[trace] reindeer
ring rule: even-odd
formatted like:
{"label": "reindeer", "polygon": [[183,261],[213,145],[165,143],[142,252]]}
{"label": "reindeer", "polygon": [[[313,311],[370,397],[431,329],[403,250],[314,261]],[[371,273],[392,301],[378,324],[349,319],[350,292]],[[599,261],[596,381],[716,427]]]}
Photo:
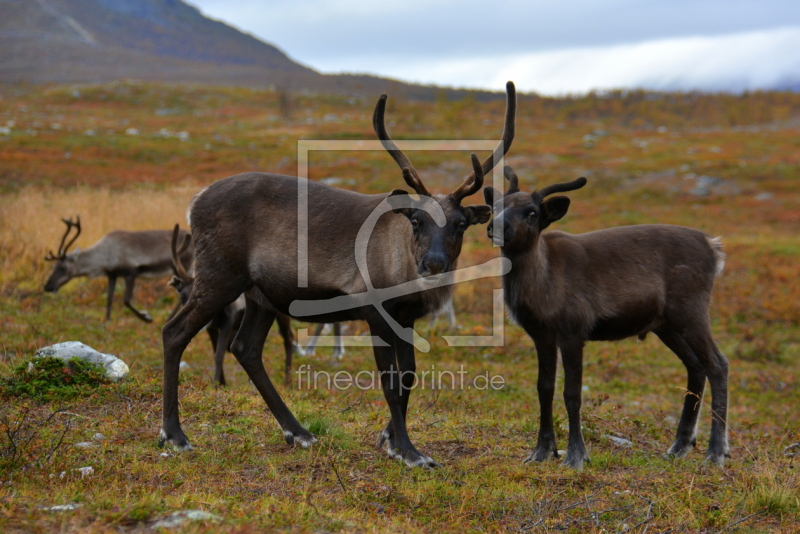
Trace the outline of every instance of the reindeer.
{"label": "reindeer", "polygon": [[[513,84],[508,83],[504,138],[483,164],[472,154],[473,171],[451,195],[431,194],[408,158],[391,139],[383,124],[387,95],[380,96],[373,117],[373,126],[383,145],[401,169],[405,182],[419,195],[416,200],[403,190],[368,196],[291,176],[252,172],[229,177],[212,184],[194,197],[189,212],[196,252],[195,286],[184,308],[163,328],[164,364],[163,421],[158,444],[171,443],[178,451],[192,448],[179,422],[178,371],[183,350],[198,331],[227,305],[245,291],[247,309],[231,349],[272,411],[289,445],[311,446],[317,439],[299,423],[278,394],[265,371],[261,357],[264,340],[278,311],[316,324],[365,319],[373,337],[374,354],[391,420],[380,436],[379,447],[386,443],[388,455],[410,466],[437,466],[437,462],[419,452],[410,440],[406,425],[408,399],[416,367],[412,331],[415,321],[441,306],[453,289],[440,281],[456,266],[466,228],[489,221],[489,205],[462,206],[462,200],[480,190],[485,175],[509,148],[513,138],[516,101]],[[307,241],[298,240],[298,191],[307,190]],[[378,303],[367,291],[395,290],[398,286],[412,290]],[[299,282],[298,275],[304,267],[308,279]],[[344,298],[347,305],[337,308]]]}
{"label": "reindeer", "polygon": [[[138,231],[134,232],[118,230],[110,232],[86,250],[77,249],[68,255],[69,248],[77,239],[81,232],[80,218],[76,215],[76,221],[69,219],[62,219],[67,228],[59,246],[57,254],[50,253],[44,259],[55,262],[53,270],[43,289],[47,292],[56,292],[62,286],[73,278],[82,276],[93,277],[106,276],[108,280],[107,302],[105,320],[110,320],[113,299],[117,278],[121,276],[125,281],[124,303],[138,318],[146,322],[151,322],[152,318],[147,311],[136,309],[131,302],[136,277],[151,278],[161,278],[169,276],[172,272],[170,251],[171,231],[165,230]],[[186,247],[181,256],[182,260],[188,263],[193,261],[194,251],[192,247]],[[65,247],[66,240],[73,228],[77,231]]]}
{"label": "reindeer", "polygon": [[576,235],[555,231],[541,232],[566,214],[571,200],[563,195],[545,199],[551,194],[579,189],[587,183],[585,178],[546,187],[532,193],[521,192],[513,169],[505,166],[504,173],[510,184],[505,195],[490,187],[484,189],[485,200],[493,206],[494,218],[487,227],[488,237],[501,248],[502,256],[511,260],[512,268],[503,278],[505,300],[515,321],[524,328],[535,343],[539,366],[538,391],[541,417],[538,442],[526,462],[558,457],[552,414],[557,355],[560,349],[565,374],[564,397],[569,419],[569,443],[564,464],[579,470],[589,459],[582,436],[580,416],[583,346],[589,340],[617,340],[636,335],[641,339],[652,331],[681,359],[688,372],[687,392],[676,436],[667,454],[683,458],[696,443],[696,428],[706,377],[710,384],[712,396],[712,425],[706,460],[721,465],[729,454],[726,423],[728,361],[715,344],[710,331],[709,307],[712,288],[725,263],[720,241],[694,229],[659,224],[618,227]]}
{"label": "reindeer", "polygon": [[[223,366],[225,352],[229,351],[235,335],[241,324],[245,309],[245,298],[243,293],[233,302],[227,306],[209,322],[206,328],[212,343],[215,366],[214,381],[223,387],[226,383]],[[173,231],[171,245],[171,252],[172,266],[175,274],[168,284],[175,288],[179,295],[179,307],[185,304],[188,300],[194,284],[194,279],[180,260],[180,256],[191,241],[191,236],[184,233],[184,243],[177,249],[177,242],[181,234],[179,224],[176,224]],[[290,318],[282,314],[277,314],[276,319],[279,327],[279,331],[284,341],[285,357],[285,385],[289,385],[293,354],[296,347],[290,323]]]}

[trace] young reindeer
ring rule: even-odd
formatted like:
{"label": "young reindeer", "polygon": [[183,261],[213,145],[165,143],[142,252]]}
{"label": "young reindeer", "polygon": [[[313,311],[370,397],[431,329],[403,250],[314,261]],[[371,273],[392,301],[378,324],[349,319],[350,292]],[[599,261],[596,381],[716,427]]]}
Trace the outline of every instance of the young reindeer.
{"label": "young reindeer", "polygon": [[[245,309],[245,298],[243,294],[233,302],[228,305],[207,324],[206,328],[212,343],[215,367],[214,380],[219,385],[226,385],[223,364],[225,352],[229,351],[235,335],[241,324]],[[180,248],[176,247],[181,232],[177,223],[173,231],[171,245],[172,266],[175,274],[169,283],[179,293],[180,305],[184,305],[188,300],[194,284],[194,279],[187,271],[180,258],[182,252],[191,240],[191,236],[185,233],[184,242]],[[290,318],[282,314],[277,314],[276,320],[284,342],[285,356],[285,371],[284,384],[289,385],[293,353],[295,348],[293,335],[290,324]]]}
{"label": "young reindeer", "polygon": [[[386,95],[380,97],[373,116],[373,126],[384,147],[400,166],[406,183],[420,196],[415,202],[403,189],[376,195],[365,195],[290,176],[262,173],[246,173],[220,180],[197,194],[189,208],[196,251],[195,286],[185,306],[163,329],[164,357],[163,423],[158,443],[170,442],[179,451],[192,448],[180,425],[178,410],[178,368],[183,350],[198,331],[227,305],[245,291],[247,301],[244,319],[231,349],[278,421],[287,443],[309,446],[317,440],[296,420],[275,389],[265,371],[261,357],[264,340],[278,311],[312,323],[365,320],[373,337],[374,355],[391,418],[378,443],[388,443],[388,455],[414,467],[439,465],[416,449],[407,434],[406,417],[410,389],[414,381],[415,361],[414,345],[408,335],[417,319],[438,308],[452,292],[452,286],[439,283],[446,273],[455,269],[467,226],[488,222],[490,206],[461,206],[462,200],[480,190],[484,177],[510,146],[514,132],[515,92],[509,81],[504,135],[499,145],[483,164],[472,154],[473,172],[451,195],[431,194],[409,160],[390,138],[384,126]],[[298,240],[298,189],[307,189],[307,240]],[[412,286],[412,291],[393,295],[380,303],[367,292],[370,286],[377,292]],[[297,310],[310,302],[315,309],[311,315]],[[297,274],[307,264],[307,279],[300,283]],[[304,254],[304,262],[298,261],[298,251]],[[344,299],[349,305],[336,307]]]}
{"label": "young reindeer", "polygon": [[[138,318],[146,322],[151,322],[152,318],[147,311],[136,309],[131,303],[136,277],[161,278],[169,276],[172,272],[170,246],[172,232],[168,230],[140,231],[132,232],[119,230],[110,232],[93,245],[85,250],[78,249],[68,254],[68,250],[81,233],[80,217],[76,217],[76,221],[61,219],[68,226],[59,246],[57,255],[50,252],[44,259],[55,262],[53,270],[44,288],[45,292],[56,292],[62,286],[73,278],[82,276],[93,277],[106,276],[108,280],[107,302],[105,320],[110,320],[112,303],[118,277],[123,277],[125,282],[124,303]],[[194,251],[193,247],[187,247],[180,256],[183,261],[189,263],[193,261]],[[64,245],[73,227],[77,231],[69,242]]]}
{"label": "young reindeer", "polygon": [[538,357],[539,375],[537,386],[541,414],[538,442],[526,462],[558,457],[552,415],[557,353],[560,348],[565,375],[564,396],[569,422],[569,442],[564,465],[578,469],[589,459],[582,435],[580,417],[583,344],[590,340],[617,340],[632,336],[643,338],[652,331],[683,361],[688,373],[687,391],[676,437],[667,454],[683,458],[696,443],[696,428],[706,377],[710,384],[712,396],[712,426],[706,460],[721,465],[729,454],[726,422],[728,361],[717,347],[710,333],[709,306],[713,283],[725,264],[720,241],[691,228],[656,224],[619,227],[575,235],[543,230],[566,214],[571,200],[563,195],[545,199],[553,193],[576,190],[586,185],[586,178],[549,186],[532,193],[520,192],[516,175],[508,166],[503,171],[510,184],[505,196],[491,187],[483,189],[487,203],[492,204],[495,217],[487,227],[488,237],[501,248],[502,255],[512,261],[511,271],[504,276],[504,297],[514,319],[533,339]]}

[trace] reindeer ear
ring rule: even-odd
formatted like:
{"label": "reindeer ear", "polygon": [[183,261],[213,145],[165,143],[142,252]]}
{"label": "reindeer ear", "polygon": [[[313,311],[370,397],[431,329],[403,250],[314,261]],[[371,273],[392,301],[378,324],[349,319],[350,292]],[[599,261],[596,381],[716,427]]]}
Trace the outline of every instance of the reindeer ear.
{"label": "reindeer ear", "polygon": [[541,205],[540,227],[542,229],[546,228],[550,224],[562,218],[566,215],[571,200],[565,196],[557,196],[545,200]]}
{"label": "reindeer ear", "polygon": [[463,208],[467,217],[467,221],[468,225],[483,224],[488,222],[491,217],[491,207],[488,205],[471,205]]}
{"label": "reindeer ear", "polygon": [[411,198],[406,190],[396,189],[390,193],[386,199],[389,204],[392,208],[392,212],[398,214],[403,215],[410,218],[412,213],[411,202]]}
{"label": "reindeer ear", "polygon": [[486,186],[483,190],[485,202],[491,207],[503,196],[501,192],[490,186]]}

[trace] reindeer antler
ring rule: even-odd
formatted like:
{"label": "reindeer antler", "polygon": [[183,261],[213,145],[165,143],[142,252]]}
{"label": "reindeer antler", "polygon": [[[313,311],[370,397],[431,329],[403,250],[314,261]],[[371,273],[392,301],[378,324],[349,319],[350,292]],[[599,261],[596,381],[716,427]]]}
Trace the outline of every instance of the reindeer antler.
{"label": "reindeer antler", "polygon": [[180,259],[180,255],[186,250],[191,240],[191,236],[187,235],[179,250],[177,248],[177,242],[179,234],[179,224],[176,224],[174,228],[171,243],[171,255],[173,268],[177,276],[185,282],[191,281],[192,277],[188,273],[185,268]]}
{"label": "reindeer antler", "polygon": [[509,181],[509,187],[505,194],[515,193],[519,191],[519,184],[518,177],[510,166],[504,166],[504,174],[505,178]]}
{"label": "reindeer antler", "polygon": [[466,178],[464,182],[453,194],[456,199],[460,200],[477,192],[483,185],[484,176],[490,172],[499,161],[508,151],[514,139],[515,132],[516,95],[514,83],[509,81],[506,86],[507,93],[506,112],[503,135],[501,140],[496,147],[493,152],[482,164],[482,175],[478,178],[478,174],[474,171]]}
{"label": "reindeer antler", "polygon": [[418,173],[408,158],[396,145],[389,135],[385,127],[384,118],[387,98],[387,94],[382,94],[377,103],[373,116],[373,126],[376,134],[384,147],[398,164],[402,170],[404,179],[409,186],[420,195],[425,196],[432,196],[423,183]]}
{"label": "reindeer antler", "polygon": [[550,185],[534,192],[541,199],[554,193],[572,191],[583,187],[587,183],[587,179],[585,177],[581,177],[569,182]]}
{"label": "reindeer antler", "polygon": [[[73,222],[71,218],[67,219],[62,218],[62,221],[67,227],[59,245],[57,255],[54,255],[50,250],[45,258],[48,261],[56,261],[65,258],[68,250],[77,239],[81,232],[81,227],[79,215],[76,215],[76,221]],[[77,228],[77,232],[75,234],[66,246],[64,246],[66,240],[69,235],[72,228]]]}

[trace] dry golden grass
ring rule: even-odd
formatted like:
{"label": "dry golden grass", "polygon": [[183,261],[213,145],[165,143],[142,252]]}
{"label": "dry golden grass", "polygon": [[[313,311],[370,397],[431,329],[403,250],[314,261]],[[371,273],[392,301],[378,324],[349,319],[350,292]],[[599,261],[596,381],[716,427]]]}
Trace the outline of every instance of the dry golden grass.
{"label": "dry golden grass", "polygon": [[26,289],[33,289],[26,281],[32,278],[39,281],[51,266],[42,260],[48,251],[55,251],[66,228],[60,219],[81,216],[82,233],[71,249],[88,248],[107,232],[117,229],[131,230],[170,229],[177,223],[186,228],[186,209],[193,195],[200,190],[199,186],[182,185],[168,188],[138,188],[130,190],[114,190],[107,188],[76,187],[67,189],[43,186],[29,186],[0,196],[0,289],[12,283]]}

